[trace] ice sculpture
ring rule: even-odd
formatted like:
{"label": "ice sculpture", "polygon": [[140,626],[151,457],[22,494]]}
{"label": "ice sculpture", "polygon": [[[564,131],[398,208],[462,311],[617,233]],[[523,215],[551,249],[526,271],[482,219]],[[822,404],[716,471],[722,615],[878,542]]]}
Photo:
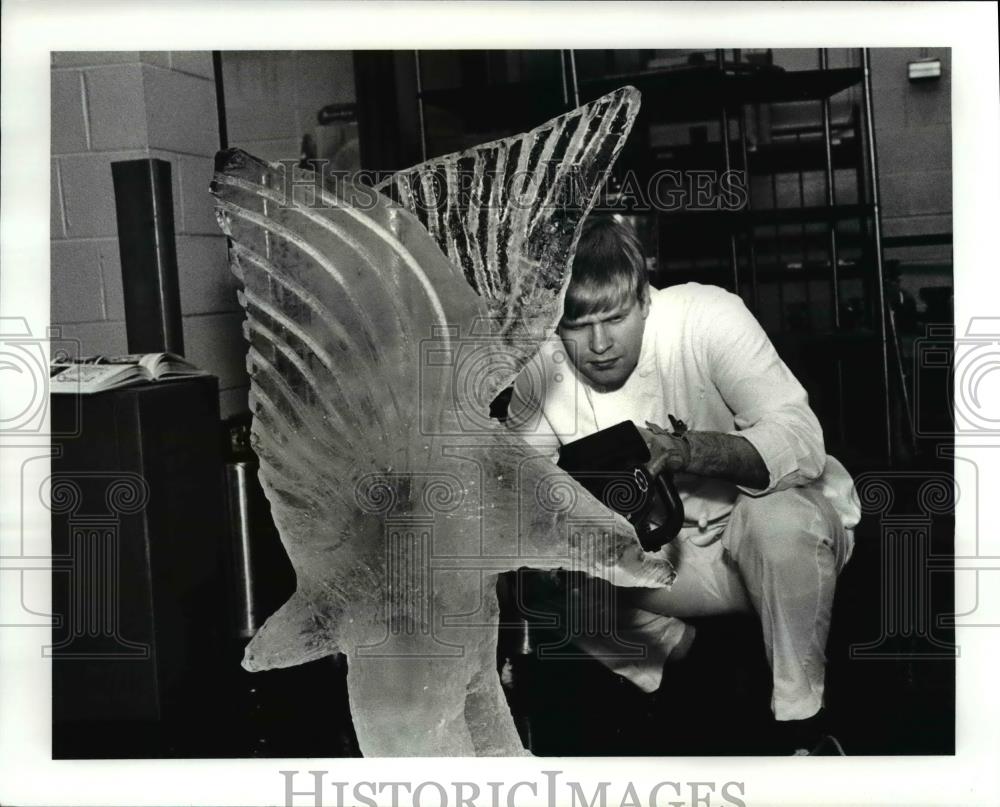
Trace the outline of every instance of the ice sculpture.
{"label": "ice sculpture", "polygon": [[[350,184],[322,186],[237,150],[220,152],[212,188],[222,229],[232,237],[232,269],[242,281],[254,441],[264,492],[298,579],[296,594],[266,622],[247,648],[243,666],[252,671],[294,665],[340,651],[349,657],[348,687],[358,740],[366,756],[512,755],[524,753],[496,674],[496,574],[519,567],[580,569],[622,585],[666,586],[674,579],[671,566],[642,552],[628,523],[604,507],[549,461],[486,415],[485,403],[511,380],[555,325],[579,228],[631,127],[639,102],[637,90],[624,88],[521,136],[423,164],[393,177],[379,193]],[[471,171],[471,192],[462,199],[454,187],[465,167]],[[513,165],[518,175],[514,184],[498,181]],[[437,193],[431,192],[433,176],[445,177]]]}
{"label": "ice sculpture", "polygon": [[483,386],[484,403],[510,382],[553,329],[559,317],[579,223],[591,207],[632,126],[639,107],[639,92],[628,86],[551,121],[523,135],[478,146],[466,152],[444,156],[396,173],[377,188],[415,214],[472,288],[484,298],[492,333],[497,336],[493,383]]}

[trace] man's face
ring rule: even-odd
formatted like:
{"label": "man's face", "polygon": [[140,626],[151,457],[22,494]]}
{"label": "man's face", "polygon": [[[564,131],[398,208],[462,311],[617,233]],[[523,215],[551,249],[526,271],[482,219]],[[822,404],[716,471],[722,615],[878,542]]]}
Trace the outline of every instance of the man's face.
{"label": "man's face", "polygon": [[641,300],[632,299],[613,308],[574,320],[561,319],[557,330],[576,369],[590,385],[601,391],[608,391],[620,388],[627,381],[637,364],[641,349],[645,322],[649,309],[648,289]]}

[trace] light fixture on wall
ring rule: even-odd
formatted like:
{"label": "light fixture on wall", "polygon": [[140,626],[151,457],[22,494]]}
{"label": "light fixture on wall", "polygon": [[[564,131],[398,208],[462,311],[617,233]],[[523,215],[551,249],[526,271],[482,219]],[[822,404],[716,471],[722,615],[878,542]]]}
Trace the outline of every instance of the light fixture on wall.
{"label": "light fixture on wall", "polygon": [[940,79],[942,72],[941,60],[937,58],[927,58],[908,62],[908,78],[911,82],[915,82]]}

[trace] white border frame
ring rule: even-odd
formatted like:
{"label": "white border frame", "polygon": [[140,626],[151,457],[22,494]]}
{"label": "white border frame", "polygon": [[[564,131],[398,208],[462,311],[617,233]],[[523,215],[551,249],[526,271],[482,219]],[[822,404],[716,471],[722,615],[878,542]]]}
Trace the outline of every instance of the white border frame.
{"label": "white border frame", "polygon": [[[8,0],[2,6],[2,220],[0,232],[0,314],[27,317],[34,334],[44,334],[49,314],[49,50],[133,50],[290,49],[453,47],[459,48],[932,46],[952,48],[956,315],[957,333],[974,315],[986,316],[997,300],[998,144],[997,10],[992,3],[549,3],[229,2],[205,3],[35,2]],[[283,804],[283,769],[324,769],[339,780],[492,780],[545,782],[541,771],[557,769],[591,793],[599,780],[633,781],[641,795],[658,781],[743,781],[746,805],[805,804],[994,804],[1000,802],[996,721],[1000,716],[1000,688],[994,674],[995,631],[959,628],[957,751],[956,757],[903,758],[543,760],[299,760],[56,762],[49,760],[50,669],[38,650],[48,641],[47,630],[0,627],[0,804]],[[1,460],[3,555],[9,554],[17,522],[18,456],[5,442]],[[989,496],[979,496],[979,553],[998,557],[996,507]],[[48,546],[48,520],[41,510],[25,514],[30,544],[44,555]],[[48,603],[48,575],[28,574],[31,603]],[[963,499],[958,523],[973,524],[977,515]],[[534,799],[522,789],[515,804],[546,803],[544,790]],[[667,790],[661,794],[660,805],[677,798]],[[983,621],[1000,624],[1000,613],[991,613]]]}

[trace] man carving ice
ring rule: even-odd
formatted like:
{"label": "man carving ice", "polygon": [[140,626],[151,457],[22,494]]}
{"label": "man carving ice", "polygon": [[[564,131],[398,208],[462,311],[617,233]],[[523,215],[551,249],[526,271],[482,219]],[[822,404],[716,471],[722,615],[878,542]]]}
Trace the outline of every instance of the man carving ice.
{"label": "man carving ice", "polygon": [[[805,393],[739,297],[716,287],[691,283],[660,290],[650,288],[642,249],[633,231],[620,220],[593,215],[581,233],[558,331],[516,382],[508,424],[552,449],[629,419],[639,426],[652,454],[651,467],[671,469],[685,509],[685,522],[677,538],[660,551],[676,565],[678,576],[671,589],[634,589],[624,593],[619,619],[648,649],[641,663],[606,659],[607,665],[649,692],[659,688],[665,660],[683,655],[693,638],[693,628],[682,619],[736,611],[756,612],[760,619],[773,678],[772,710],[781,730],[797,744],[821,737],[826,644],[837,575],[851,553],[859,509],[850,476],[836,459],[826,456],[822,431]],[[587,649],[600,658],[600,642],[589,639]]]}

